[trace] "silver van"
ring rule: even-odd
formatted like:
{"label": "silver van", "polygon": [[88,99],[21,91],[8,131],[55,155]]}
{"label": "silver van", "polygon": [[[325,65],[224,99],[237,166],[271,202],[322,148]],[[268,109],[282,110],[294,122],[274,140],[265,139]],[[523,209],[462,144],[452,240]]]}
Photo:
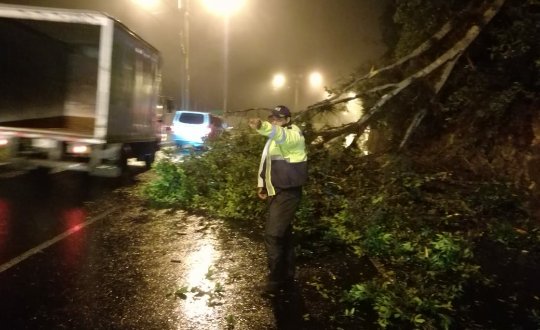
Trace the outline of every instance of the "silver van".
{"label": "silver van", "polygon": [[176,111],[175,115],[172,122],[172,139],[177,146],[181,148],[199,148],[204,146],[205,141],[219,137],[225,128],[226,126],[222,118],[206,112],[184,111]]}

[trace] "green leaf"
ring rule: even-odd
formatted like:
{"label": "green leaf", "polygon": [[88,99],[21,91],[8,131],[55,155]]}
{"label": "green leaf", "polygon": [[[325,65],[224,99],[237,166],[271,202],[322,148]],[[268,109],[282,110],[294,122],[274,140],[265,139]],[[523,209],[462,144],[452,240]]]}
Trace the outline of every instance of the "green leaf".
{"label": "green leaf", "polygon": [[415,315],[414,319],[414,323],[416,324],[420,324],[425,323],[426,320],[424,318],[422,314],[419,314]]}

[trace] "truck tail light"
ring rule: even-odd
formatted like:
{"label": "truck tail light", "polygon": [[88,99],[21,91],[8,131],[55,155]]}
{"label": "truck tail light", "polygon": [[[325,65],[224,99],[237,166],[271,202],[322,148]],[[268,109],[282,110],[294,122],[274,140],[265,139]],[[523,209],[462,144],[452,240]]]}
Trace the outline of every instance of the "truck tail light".
{"label": "truck tail light", "polygon": [[73,153],[87,153],[89,150],[88,146],[74,146],[73,149]]}
{"label": "truck tail light", "polygon": [[89,145],[81,144],[76,143],[78,144],[68,144],[67,149],[67,153],[79,155],[85,155],[90,154],[91,150],[91,149]]}

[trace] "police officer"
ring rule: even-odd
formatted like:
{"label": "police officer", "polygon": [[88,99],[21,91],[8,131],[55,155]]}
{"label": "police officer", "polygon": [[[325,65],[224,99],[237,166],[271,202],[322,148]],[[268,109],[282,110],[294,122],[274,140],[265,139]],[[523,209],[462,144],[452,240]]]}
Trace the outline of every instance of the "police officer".
{"label": "police officer", "polygon": [[299,127],[291,123],[291,112],[286,106],[280,105],[273,109],[267,121],[262,121],[257,118],[249,119],[249,126],[268,139],[262,154],[258,177],[258,197],[268,202],[268,216],[266,220],[264,237],[267,254],[269,273],[268,280],[262,289],[264,294],[274,294],[289,287],[293,282],[295,273],[294,254],[294,248],[292,244],[292,222],[299,205],[302,193],[302,188],[307,178],[307,157],[304,137]]}

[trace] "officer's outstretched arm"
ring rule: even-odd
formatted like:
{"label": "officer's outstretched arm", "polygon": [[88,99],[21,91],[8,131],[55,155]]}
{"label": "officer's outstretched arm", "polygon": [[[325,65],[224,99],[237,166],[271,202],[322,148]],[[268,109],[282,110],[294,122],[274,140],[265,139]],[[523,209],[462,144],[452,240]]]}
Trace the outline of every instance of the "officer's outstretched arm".
{"label": "officer's outstretched arm", "polygon": [[298,131],[287,129],[277,125],[273,125],[266,121],[263,121],[260,128],[256,130],[261,134],[268,137],[275,141],[278,144],[294,144],[299,142],[303,142],[303,136]]}

